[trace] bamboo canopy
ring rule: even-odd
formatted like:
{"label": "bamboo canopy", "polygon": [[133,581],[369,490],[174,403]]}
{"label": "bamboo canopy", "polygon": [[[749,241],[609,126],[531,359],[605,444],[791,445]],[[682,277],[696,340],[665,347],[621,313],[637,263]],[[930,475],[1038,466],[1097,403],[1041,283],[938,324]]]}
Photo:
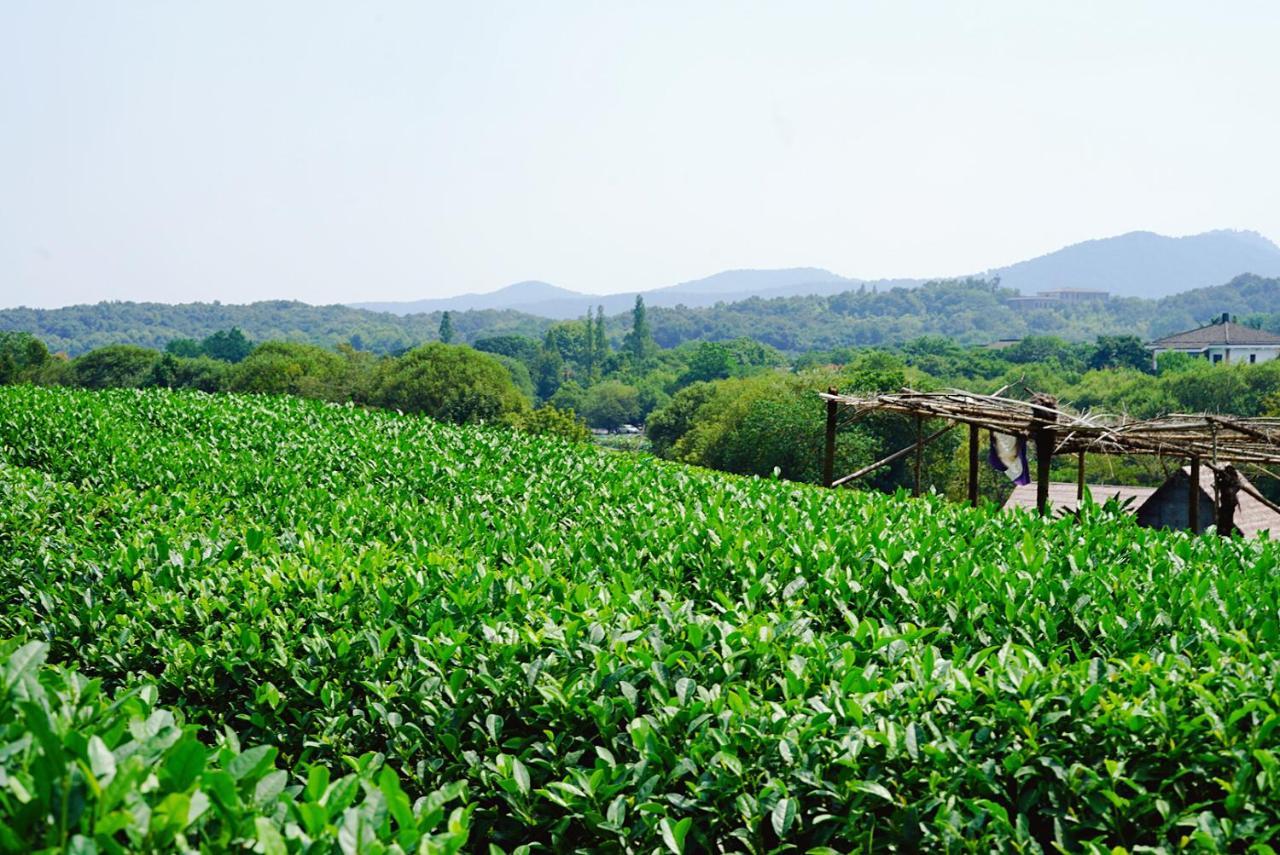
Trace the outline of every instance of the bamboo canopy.
{"label": "bamboo canopy", "polygon": [[1120,455],[1151,455],[1200,458],[1235,463],[1280,464],[1280,418],[1249,418],[1211,414],[1172,414],[1144,420],[1106,414],[1072,412],[1064,407],[957,390],[927,392],[905,391],[867,396],[820,393],[822,398],[841,407],[851,408],[858,416],[871,412],[889,412],[919,418],[940,418],[1002,433],[1029,437],[1048,427],[1054,435],[1053,455],[1084,452]]}

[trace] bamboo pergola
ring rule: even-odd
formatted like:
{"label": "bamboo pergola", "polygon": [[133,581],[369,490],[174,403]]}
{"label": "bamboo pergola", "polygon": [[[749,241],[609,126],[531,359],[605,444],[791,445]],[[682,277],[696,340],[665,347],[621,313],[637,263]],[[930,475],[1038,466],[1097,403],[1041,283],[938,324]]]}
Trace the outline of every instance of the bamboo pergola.
{"label": "bamboo pergola", "polygon": [[[1085,452],[1113,455],[1148,455],[1189,459],[1192,483],[1189,512],[1193,529],[1198,525],[1199,472],[1202,459],[1215,465],[1215,478],[1220,478],[1217,464],[1247,463],[1262,466],[1280,463],[1280,418],[1249,418],[1211,414],[1171,414],[1142,421],[1119,415],[1071,411],[1049,396],[1035,396],[1029,401],[957,390],[922,392],[906,389],[896,393],[869,395],[843,395],[832,389],[820,395],[827,403],[827,429],[823,476],[826,487],[842,486],[915,451],[916,490],[918,494],[922,447],[962,423],[969,426],[969,501],[977,504],[979,430],[983,429],[1026,438],[1036,449],[1037,506],[1042,514],[1046,509],[1051,458],[1060,454],[1076,454],[1078,493],[1084,489],[1084,456]],[[857,419],[871,412],[895,413],[915,419],[918,439],[913,445],[843,478],[834,478],[835,443],[842,413]],[[921,430],[925,420],[944,419],[949,425],[926,437]]]}

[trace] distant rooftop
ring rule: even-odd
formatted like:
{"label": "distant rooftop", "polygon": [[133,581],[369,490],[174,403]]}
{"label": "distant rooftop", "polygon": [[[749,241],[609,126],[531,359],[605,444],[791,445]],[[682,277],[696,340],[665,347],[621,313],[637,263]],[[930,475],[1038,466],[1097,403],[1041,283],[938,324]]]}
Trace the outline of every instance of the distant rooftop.
{"label": "distant rooftop", "polygon": [[1199,348],[1223,345],[1254,346],[1280,346],[1280,335],[1242,325],[1228,320],[1224,320],[1187,331],[1176,333],[1151,342],[1149,347],[1169,349]]}

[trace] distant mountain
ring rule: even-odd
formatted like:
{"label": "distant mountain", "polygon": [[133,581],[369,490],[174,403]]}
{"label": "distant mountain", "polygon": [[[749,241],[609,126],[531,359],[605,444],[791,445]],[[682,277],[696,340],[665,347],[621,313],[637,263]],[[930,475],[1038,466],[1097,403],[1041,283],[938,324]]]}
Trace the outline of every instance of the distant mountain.
{"label": "distant mountain", "polygon": [[[1029,295],[1046,289],[1075,288],[1105,290],[1116,296],[1158,298],[1193,289],[1219,284],[1240,275],[1280,276],[1280,247],[1253,231],[1218,230],[1185,237],[1170,237],[1148,232],[1137,232],[1075,244],[1045,255],[984,272],[983,278],[1000,277],[1001,285]],[[764,270],[731,270],[665,287],[629,293],[601,295],[572,291],[541,281],[520,282],[491,292],[405,302],[370,302],[351,304],[357,308],[403,315],[426,312],[505,309],[557,320],[580,317],[599,304],[611,315],[628,310],[640,292],[649,306],[701,308],[759,297],[828,296],[863,287],[882,289],[919,286],[925,279],[864,280],[844,277],[822,268],[789,268]]]}
{"label": "distant mountain", "polygon": [[[608,315],[628,310],[634,303],[637,293],[642,293],[648,306],[673,307],[681,305],[691,308],[709,307],[721,302],[735,302],[758,296],[767,297],[835,294],[863,284],[862,280],[847,279],[821,268],[789,268],[770,270],[732,270],[666,287],[640,292],[600,295],[577,292],[539,281],[521,282],[487,293],[405,302],[356,303],[351,307],[398,314],[479,309],[507,309],[554,319],[578,318],[597,306],[603,306]],[[919,280],[895,280],[892,284],[919,284]]]}
{"label": "distant mountain", "polygon": [[524,306],[563,302],[572,302],[580,306],[592,297],[541,281],[531,280],[508,285],[493,292],[464,294],[452,297],[402,302],[374,302],[351,304],[355,308],[402,315],[443,311],[461,311],[487,309],[511,309],[522,311]]}
{"label": "distant mountain", "polygon": [[1117,296],[1159,298],[1196,288],[1219,284],[1239,275],[1280,276],[1280,247],[1253,231],[1218,230],[1185,237],[1169,237],[1142,231],[1075,244],[1040,257],[988,271],[987,276],[999,275],[1002,286],[1017,289],[1025,295],[1058,288],[1082,288],[1108,291]]}

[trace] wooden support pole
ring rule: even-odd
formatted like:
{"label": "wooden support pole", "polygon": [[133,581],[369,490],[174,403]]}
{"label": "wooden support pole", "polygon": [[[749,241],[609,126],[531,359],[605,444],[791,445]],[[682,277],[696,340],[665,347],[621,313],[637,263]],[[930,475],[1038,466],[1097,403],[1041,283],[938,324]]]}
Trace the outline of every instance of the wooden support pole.
{"label": "wooden support pole", "polygon": [[916,436],[914,470],[913,495],[917,497],[921,495],[921,475],[923,451],[924,447],[923,436],[923,417],[917,416],[915,420],[916,424]]}
{"label": "wooden support pole", "polygon": [[[827,400],[827,410],[824,457],[823,462],[823,485],[830,488],[833,484],[834,474],[834,463],[836,443],[838,404],[835,400]],[[828,389],[829,394],[834,395],[839,394],[834,386]]]}
{"label": "wooden support pole", "polygon": [[1056,421],[1057,400],[1050,395],[1034,395],[1031,401],[1033,417],[1038,425],[1032,432],[1036,456],[1037,484],[1037,511],[1042,515],[1047,514],[1050,471],[1055,441],[1054,431],[1048,425]]}
{"label": "wooden support pole", "polygon": [[1235,520],[1236,511],[1238,504],[1238,493],[1241,487],[1241,483],[1239,474],[1232,465],[1228,464],[1215,468],[1214,473],[1218,497],[1216,529],[1219,536],[1230,537],[1236,529]]}
{"label": "wooden support pole", "polygon": [[1198,455],[1191,457],[1190,470],[1190,478],[1188,502],[1188,520],[1190,529],[1195,535],[1201,532],[1199,508],[1200,500],[1200,459]]}
{"label": "wooden support pole", "polygon": [[976,507],[978,503],[979,448],[980,438],[980,431],[978,426],[970,423],[969,428],[968,487],[968,499],[971,506]]}
{"label": "wooden support pole", "polygon": [[1037,476],[1037,512],[1042,515],[1047,514],[1047,508],[1050,477],[1050,471],[1054,441],[1053,430],[1042,428],[1035,431],[1034,436]]}
{"label": "wooden support pole", "polygon": [[1085,470],[1085,450],[1079,450],[1077,460],[1077,505],[1083,503],[1084,497],[1086,479]]}

